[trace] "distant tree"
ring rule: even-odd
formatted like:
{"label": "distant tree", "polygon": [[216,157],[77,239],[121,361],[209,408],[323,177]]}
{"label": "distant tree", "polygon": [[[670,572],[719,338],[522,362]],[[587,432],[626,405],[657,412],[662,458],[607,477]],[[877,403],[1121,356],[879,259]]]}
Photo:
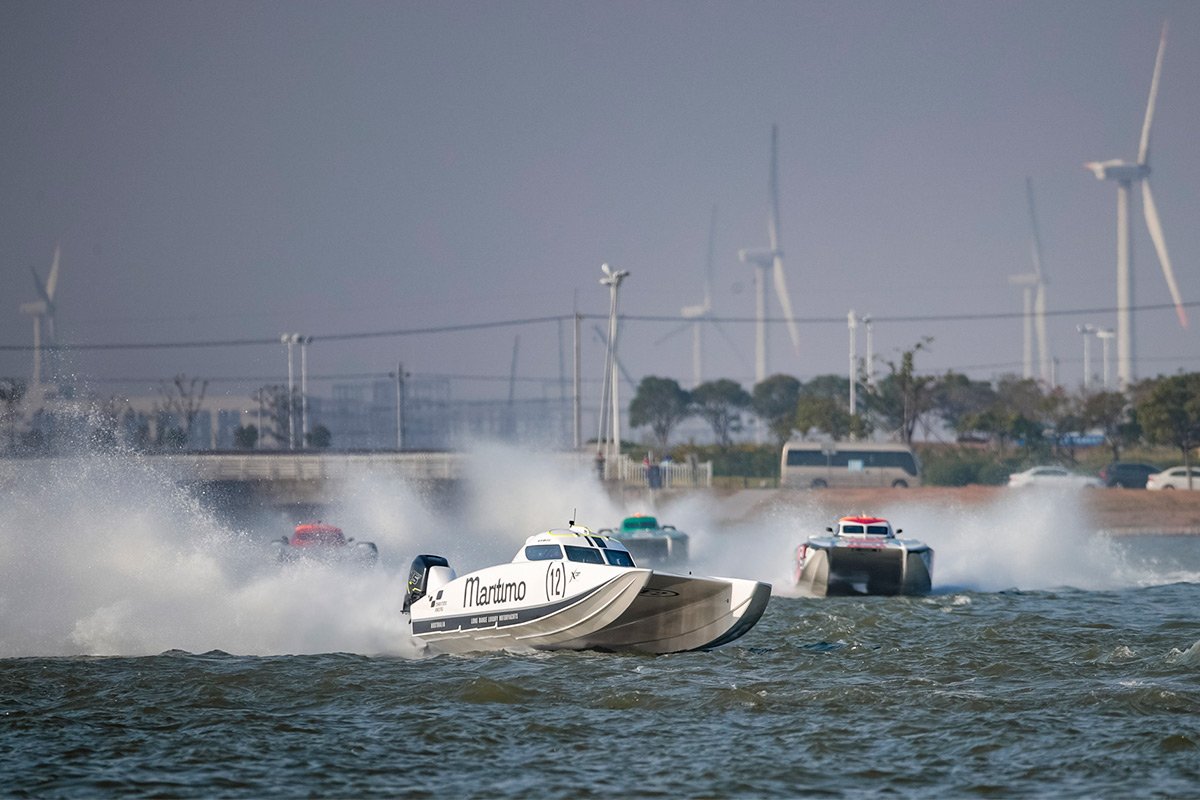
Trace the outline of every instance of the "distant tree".
{"label": "distant tree", "polygon": [[1075,439],[1073,435],[1081,432],[1084,426],[1081,399],[1069,394],[1061,387],[1057,387],[1045,394],[1043,419],[1047,427],[1053,432],[1052,449],[1056,458],[1075,462]]}
{"label": "distant tree", "polygon": [[318,423],[307,435],[307,443],[309,447],[324,449],[330,447],[332,440],[332,434],[328,427]]}
{"label": "distant tree", "polygon": [[170,426],[160,433],[160,442],[163,447],[170,449],[184,449],[187,445],[188,441],[188,437],[184,429],[179,426]]}
{"label": "distant tree", "polygon": [[258,428],[255,425],[251,424],[246,426],[240,426],[235,429],[233,435],[234,447],[238,449],[252,450],[256,447],[259,436]]}
{"label": "distant tree", "polygon": [[111,395],[107,399],[97,402],[89,415],[91,426],[89,443],[92,448],[100,450],[110,450],[117,447],[119,440],[118,433],[119,423],[122,415],[121,407],[128,408],[128,400]]}
{"label": "distant tree", "polygon": [[969,420],[991,408],[996,403],[996,393],[989,381],[973,381],[964,375],[950,371],[931,387],[931,403],[933,412],[937,414],[948,427],[961,437],[976,429],[967,424]]}
{"label": "distant tree", "polygon": [[674,379],[648,376],[643,378],[630,405],[630,424],[635,427],[649,426],[659,447],[666,451],[671,431],[689,414],[690,395]]}
{"label": "distant tree", "polygon": [[171,383],[161,382],[159,389],[161,400],[156,405],[156,409],[178,420],[179,424],[175,426],[169,425],[166,430],[159,433],[160,442],[175,447],[180,435],[171,429],[177,427],[182,434],[183,448],[190,441],[194,422],[202,406],[209,381],[196,378],[189,379],[184,373],[176,374]]}
{"label": "distant tree", "polygon": [[718,443],[722,449],[727,449],[732,443],[731,434],[740,430],[741,413],[751,405],[750,395],[737,383],[729,379],[720,379],[699,384],[691,393],[693,412],[705,420],[712,427]]}
{"label": "distant tree", "polygon": [[902,442],[910,445],[917,425],[932,407],[932,387],[935,383],[935,377],[917,375],[915,368],[915,353],[926,349],[933,341],[931,337],[924,337],[910,349],[902,352],[899,362],[885,362],[890,372],[867,393],[867,403],[872,412],[882,418],[889,428],[897,432]]}
{"label": "distant tree", "polygon": [[298,390],[290,393],[287,387],[282,385],[267,385],[259,388],[251,397],[259,405],[260,417],[263,422],[259,437],[270,437],[278,447],[287,447],[290,435],[292,414],[298,406]]}
{"label": "distant tree", "polygon": [[836,399],[821,396],[805,395],[798,400],[794,421],[795,429],[801,432],[802,437],[806,437],[814,431],[824,434],[835,440],[845,439],[851,433],[851,417],[846,408]]}
{"label": "distant tree", "polygon": [[820,397],[842,401],[848,403],[849,389],[849,381],[848,377],[841,375],[828,374],[816,376],[801,385],[800,390],[800,396]]}
{"label": "distant tree", "polygon": [[1097,428],[1103,432],[1105,442],[1111,452],[1113,461],[1119,461],[1122,449],[1128,446],[1141,437],[1141,431],[1133,415],[1131,406],[1123,393],[1102,391],[1088,395],[1084,400],[1081,413],[1083,425],[1088,428]]}
{"label": "distant tree", "polygon": [[1022,415],[1029,419],[1040,419],[1044,416],[1046,407],[1046,397],[1039,383],[1031,378],[1021,378],[1010,375],[999,378],[996,389],[996,401],[1015,415]]}
{"label": "distant tree", "polygon": [[1137,406],[1138,419],[1148,437],[1152,442],[1172,445],[1180,449],[1185,465],[1189,468],[1189,488],[1192,488],[1190,472],[1193,451],[1200,445],[1200,373],[1187,373],[1159,379],[1149,393]]}
{"label": "distant tree", "polygon": [[779,447],[790,438],[795,427],[801,383],[793,377],[777,373],[765,379],[753,387],[751,405],[755,414],[766,423]]}
{"label": "distant tree", "polygon": [[0,417],[8,429],[9,445],[10,450],[15,450],[17,446],[16,424],[20,416],[20,408],[27,392],[27,386],[24,381],[16,378],[0,378]]}

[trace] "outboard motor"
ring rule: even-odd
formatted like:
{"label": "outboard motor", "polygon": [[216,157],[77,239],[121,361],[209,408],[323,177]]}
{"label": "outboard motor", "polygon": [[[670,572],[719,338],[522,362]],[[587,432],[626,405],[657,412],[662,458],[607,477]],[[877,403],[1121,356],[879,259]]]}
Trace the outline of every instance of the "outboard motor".
{"label": "outboard motor", "polygon": [[454,572],[449,566],[447,559],[436,555],[423,554],[416,557],[411,565],[406,594],[404,600],[402,611],[407,613],[413,604],[430,592],[438,589],[454,578]]}

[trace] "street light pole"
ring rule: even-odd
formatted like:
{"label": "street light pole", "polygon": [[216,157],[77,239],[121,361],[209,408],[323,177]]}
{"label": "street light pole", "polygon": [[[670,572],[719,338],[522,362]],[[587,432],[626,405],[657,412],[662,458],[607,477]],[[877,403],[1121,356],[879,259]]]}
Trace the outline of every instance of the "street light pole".
{"label": "street light pole", "polygon": [[1110,342],[1115,336],[1115,332],[1111,329],[1102,328],[1096,331],[1095,335],[1101,340],[1102,348],[1102,366],[1103,386],[1106,392],[1110,387]]}
{"label": "street light pole", "polygon": [[299,340],[301,356],[301,433],[302,447],[307,445],[309,430],[307,412],[307,347],[312,341],[312,336],[299,336]]}
{"label": "street light pole", "polygon": [[601,268],[606,277],[599,280],[602,285],[608,285],[610,290],[609,347],[610,358],[608,365],[610,373],[608,381],[611,394],[611,434],[609,438],[610,462],[620,456],[620,415],[617,355],[617,297],[620,284],[630,273],[624,270],[613,271],[608,264],[603,264]]}
{"label": "street light pole", "polygon": [[1077,331],[1083,336],[1083,379],[1082,386],[1085,393],[1088,391],[1090,380],[1090,338],[1097,332],[1097,328],[1091,324],[1081,324],[1077,326]]}
{"label": "street light pole", "polygon": [[298,334],[293,333],[289,334],[281,334],[281,342],[285,344],[287,348],[288,372],[288,395],[287,399],[288,433],[289,438],[288,445],[289,450],[295,450],[294,394],[295,390],[293,356],[293,346],[299,338]]}

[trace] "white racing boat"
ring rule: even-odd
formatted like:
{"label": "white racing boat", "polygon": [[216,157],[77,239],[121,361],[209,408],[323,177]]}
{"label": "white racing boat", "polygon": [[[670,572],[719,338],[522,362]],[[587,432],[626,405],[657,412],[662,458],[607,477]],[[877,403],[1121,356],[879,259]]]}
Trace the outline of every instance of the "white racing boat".
{"label": "white racing boat", "polygon": [[623,543],[571,523],[569,528],[552,530],[529,537],[512,561],[457,577],[444,557],[419,555],[412,564],[404,607],[409,616],[412,634],[434,652],[450,653],[517,648],[619,651],[663,653],[710,649],[740,638],[756,624],[769,602],[771,586],[754,580],[674,575],[637,567]]}
{"label": "white racing boat", "polygon": [[860,594],[897,595],[922,595],[930,592],[933,551],[927,544],[916,540],[895,538],[902,530],[894,530],[888,521],[877,517],[857,516],[840,518],[836,529],[827,527],[828,536],[814,536],[796,549],[795,582],[802,593],[814,596]]}

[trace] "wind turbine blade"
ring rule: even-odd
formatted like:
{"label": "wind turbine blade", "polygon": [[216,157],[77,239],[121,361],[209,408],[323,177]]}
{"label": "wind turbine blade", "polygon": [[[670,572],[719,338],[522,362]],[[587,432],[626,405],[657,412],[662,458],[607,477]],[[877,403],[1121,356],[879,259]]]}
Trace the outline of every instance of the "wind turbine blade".
{"label": "wind turbine blade", "polygon": [[784,313],[795,352],[800,354],[800,339],[799,330],[795,320],[789,294],[787,288],[781,255],[776,255],[774,263],[774,280],[775,290]]}
{"label": "wind turbine blade", "polygon": [[1032,257],[1035,274],[1041,279],[1042,274],[1042,249],[1039,230],[1035,208],[1033,188],[1031,178],[1027,177],[1026,182],[1027,196],[1032,232]]}
{"label": "wind turbine blade", "polygon": [[781,248],[780,238],[778,181],[777,168],[777,125],[773,124],[772,129],[770,174],[769,181],[770,206],[769,227],[770,248],[777,258]]}
{"label": "wind turbine blade", "polygon": [[795,352],[800,353],[800,335],[795,320],[783,268],[781,243],[778,180],[778,125],[772,124],[770,188],[771,210],[769,224],[770,243],[773,263],[773,274],[775,291],[784,313]]}
{"label": "wind turbine blade", "polygon": [[1137,163],[1142,166],[1148,162],[1149,155],[1151,127],[1159,85],[1160,76],[1164,53],[1167,28],[1165,20],[1158,49],[1147,108],[1140,141]]}
{"label": "wind turbine blade", "polygon": [[51,301],[46,288],[35,269],[31,265],[30,271],[34,281],[36,290],[41,301],[48,307]]}
{"label": "wind turbine blade", "polygon": [[745,359],[738,345],[723,325],[713,318],[712,323],[718,332],[720,336],[724,339],[740,362],[745,362]]}
{"label": "wind turbine blade", "polygon": [[60,247],[56,244],[51,268],[46,286],[46,293],[50,302],[52,303],[58,278],[60,255]]}
{"label": "wind turbine blade", "polygon": [[660,345],[674,337],[680,333],[687,330],[696,323],[692,322],[686,322],[677,327],[672,329],[667,333],[655,341],[655,345]]}
{"label": "wind turbine blade", "polygon": [[1148,179],[1142,179],[1143,208],[1150,235],[1155,246],[1164,275],[1173,300],[1175,304],[1178,318],[1182,327],[1188,327],[1188,321],[1172,268],[1156,206],[1154,202]]}

